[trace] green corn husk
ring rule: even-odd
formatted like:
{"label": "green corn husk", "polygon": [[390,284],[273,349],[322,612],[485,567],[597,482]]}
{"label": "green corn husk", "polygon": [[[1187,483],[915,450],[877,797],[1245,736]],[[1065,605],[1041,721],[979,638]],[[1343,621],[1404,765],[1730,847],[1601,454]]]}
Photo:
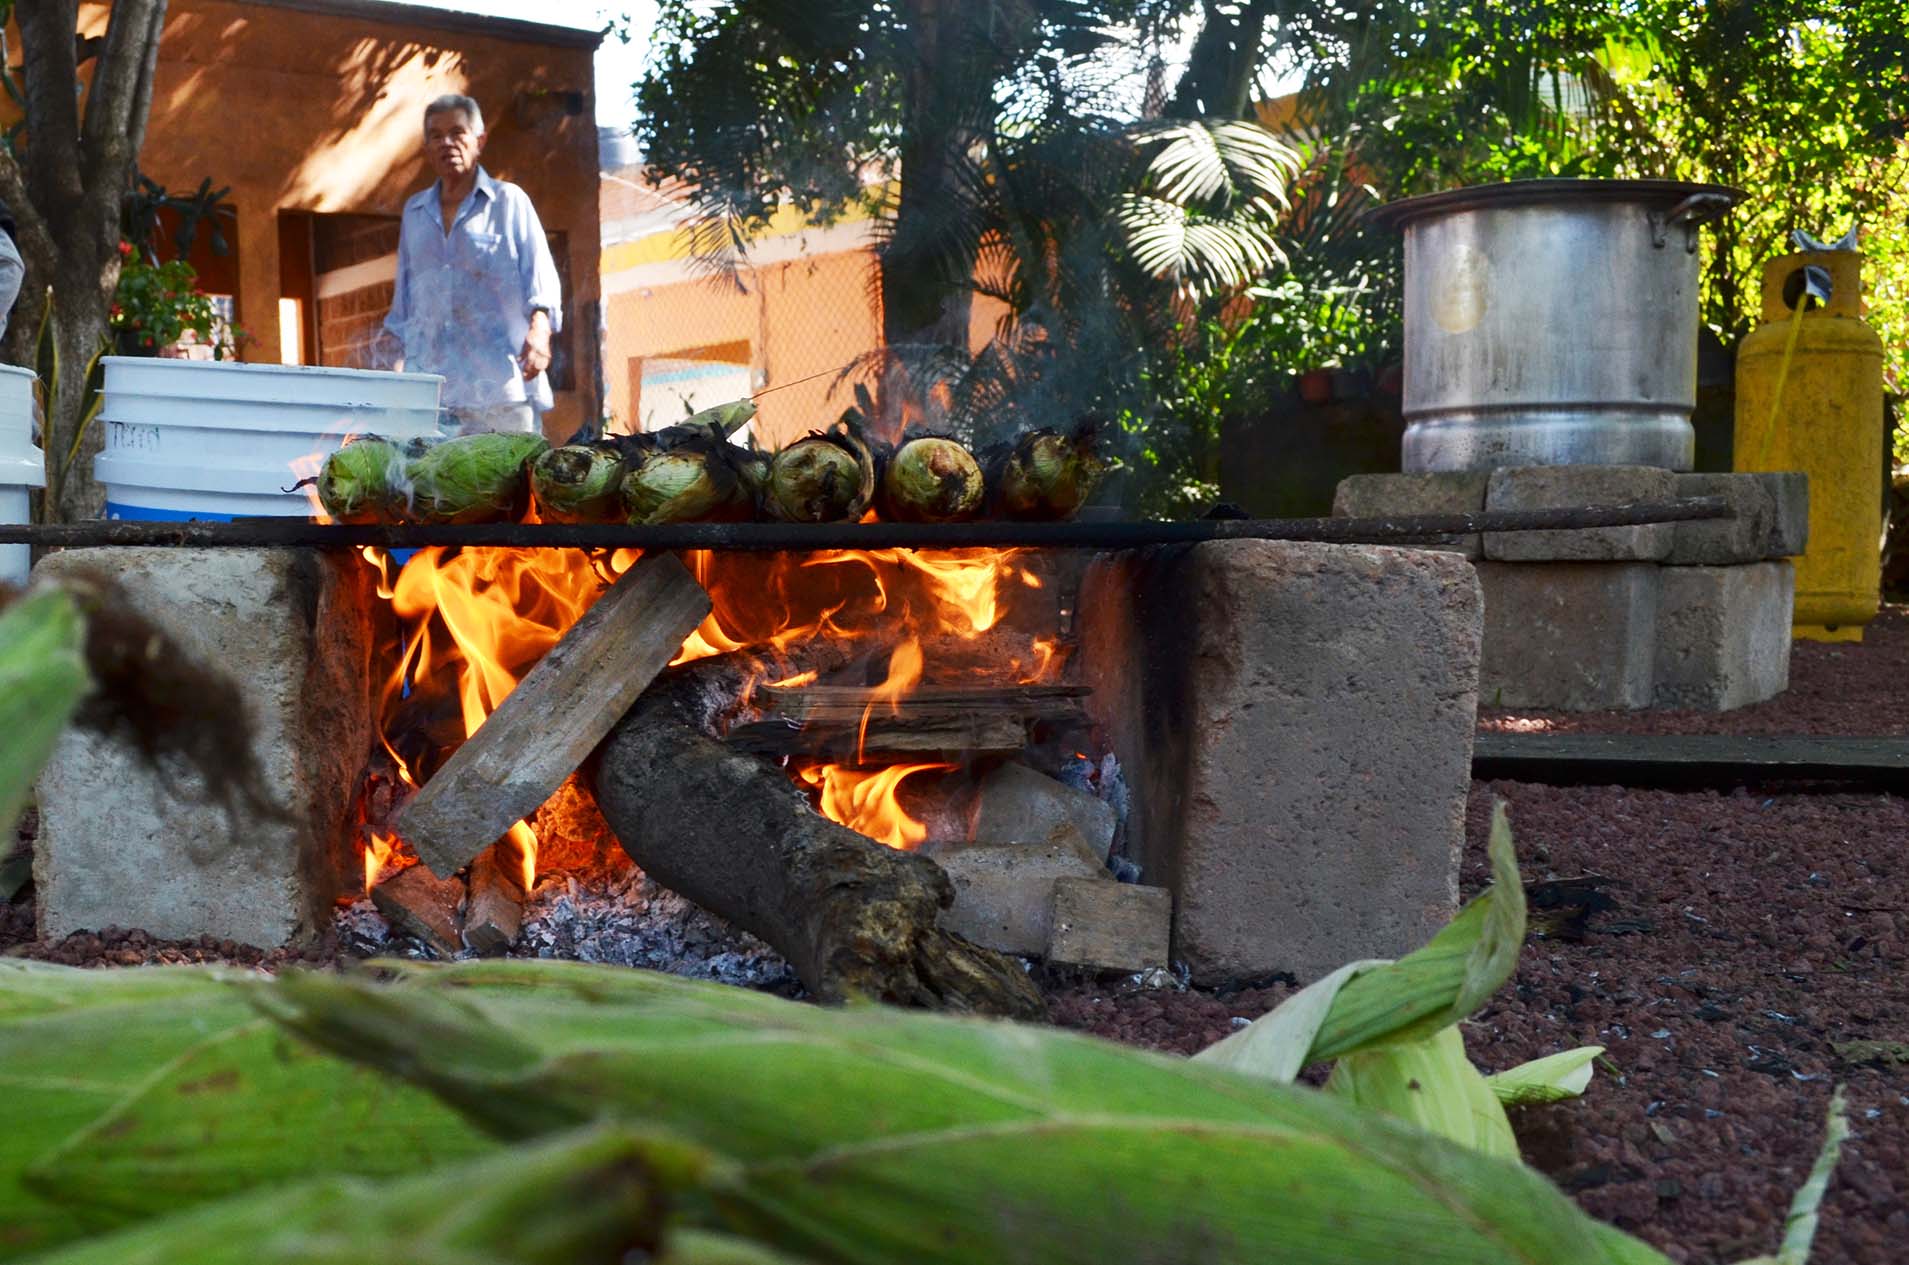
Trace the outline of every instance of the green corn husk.
{"label": "green corn husk", "polygon": [[541,519],[546,522],[567,523],[603,523],[621,521],[621,483],[624,471],[623,458],[614,443],[596,443],[584,445],[574,444],[541,451],[529,465],[530,487]]}
{"label": "green corn husk", "polygon": [[8,736],[0,769],[0,827],[10,831],[57,740],[93,684],[84,659],[85,623],[72,596],[59,588],[45,586],[16,599],[0,613],[0,722]]}
{"label": "green corn husk", "polygon": [[69,1247],[36,1260],[49,1265],[358,1265],[373,1262],[437,1265],[481,1261],[489,1265],[614,1265],[630,1259],[648,1259],[665,1242],[669,1192],[703,1183],[713,1160],[695,1147],[617,1129],[595,1129],[479,1159],[433,1173],[396,1180],[330,1177],[261,1189]]}
{"label": "green corn husk", "polygon": [[412,512],[420,522],[461,524],[509,521],[517,516],[525,502],[528,463],[550,446],[540,434],[486,433],[458,437],[435,444],[407,465],[412,488]]}
{"label": "green corn husk", "polygon": [[[531,1137],[605,1116],[675,1131],[741,1163],[715,1178],[711,1197],[730,1227],[786,1250],[840,1262],[1039,1262],[1049,1265],[1143,1259],[1258,1262],[1662,1262],[1653,1250],[1589,1219],[1543,1178],[1315,1092],[1052,1030],[886,1010],[831,1011],[633,971],[614,976],[558,962],[519,962],[486,967],[492,988],[462,997],[292,973],[254,989],[260,1007],[305,1036],[424,1084],[501,1136]],[[544,985],[516,995],[494,985],[508,975]]]}
{"label": "green corn husk", "polygon": [[49,1201],[85,1209],[92,1224],[113,1225],[141,1221],[258,1186],[334,1172],[368,1177],[406,1175],[496,1149],[494,1143],[433,1097],[403,1082],[288,1039],[275,1025],[256,1019],[206,1039],[169,1062],[129,1096],[31,1163],[24,1178],[31,1191]]}
{"label": "green corn husk", "polygon": [[1517,1162],[1521,1155],[1502,1104],[1467,1056],[1462,1034],[1452,1025],[1425,1039],[1360,1051],[1341,1058],[1334,1065],[1326,1090],[1370,1110],[1378,1111],[1491,1156]]}
{"label": "green corn husk", "polygon": [[629,522],[635,526],[690,522],[723,522],[746,521],[753,516],[755,502],[738,471],[733,458],[720,449],[731,447],[725,441],[684,443],[672,448],[654,450],[633,461],[621,484],[621,499]]}
{"label": "green corn husk", "polygon": [[407,511],[410,487],[405,454],[397,445],[374,435],[355,439],[327,456],[315,483],[321,505],[332,520],[341,523],[401,522]]}
{"label": "green corn husk", "polygon": [[873,501],[876,489],[876,464],[873,451],[856,428],[841,422],[827,432],[815,432],[774,454],[762,499],[769,514],[780,521],[815,523],[854,522],[860,520]]}
{"label": "green corn husk", "polygon": [[753,399],[745,399],[695,412],[680,422],[651,433],[651,437],[667,447],[677,435],[701,436],[713,427],[721,438],[726,440],[750,422],[756,414],[757,409]]}
{"label": "green corn husk", "polygon": [[878,511],[883,520],[899,522],[961,522],[978,517],[985,504],[985,481],[977,459],[956,440],[938,436],[922,436],[907,440],[887,459],[880,480]]}
{"label": "green corn husk", "polygon": [[1584,1046],[1542,1057],[1486,1077],[1486,1083],[1496,1097],[1506,1106],[1539,1104],[1560,1101],[1581,1095],[1587,1088],[1592,1075],[1594,1060],[1606,1050],[1601,1046]]}
{"label": "green corn husk", "polygon": [[1111,465],[1098,451],[1094,425],[1083,422],[1070,437],[1046,428],[1023,434],[1010,449],[1003,452],[989,474],[1000,514],[1010,519],[1025,521],[1053,521],[1071,518],[1089,498]]}
{"label": "green corn husk", "polygon": [[0,959],[0,1111],[0,1260],[17,1258],[82,1236],[94,1226],[86,1209],[53,1203],[26,1186],[26,1171],[48,1152],[113,1108],[160,1067],[213,1036],[256,1020],[244,997],[226,982],[234,973],[195,967],[146,968],[121,971],[90,970]]}

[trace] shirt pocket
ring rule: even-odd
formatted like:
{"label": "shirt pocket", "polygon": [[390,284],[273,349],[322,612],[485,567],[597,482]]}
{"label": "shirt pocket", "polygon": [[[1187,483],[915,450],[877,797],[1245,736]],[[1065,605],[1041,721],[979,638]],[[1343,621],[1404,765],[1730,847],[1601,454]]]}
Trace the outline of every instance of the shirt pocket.
{"label": "shirt pocket", "polygon": [[508,263],[512,257],[511,245],[506,235],[492,232],[467,230],[464,235],[464,245],[471,258],[483,267],[500,266]]}

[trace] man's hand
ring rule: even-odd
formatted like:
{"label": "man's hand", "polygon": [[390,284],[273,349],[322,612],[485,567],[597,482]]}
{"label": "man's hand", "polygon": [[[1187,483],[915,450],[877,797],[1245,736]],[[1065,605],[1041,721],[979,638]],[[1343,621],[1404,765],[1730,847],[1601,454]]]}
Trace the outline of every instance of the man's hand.
{"label": "man's hand", "polygon": [[547,368],[551,360],[550,338],[551,330],[548,314],[541,308],[532,313],[528,331],[520,355],[521,375],[527,380],[532,379]]}

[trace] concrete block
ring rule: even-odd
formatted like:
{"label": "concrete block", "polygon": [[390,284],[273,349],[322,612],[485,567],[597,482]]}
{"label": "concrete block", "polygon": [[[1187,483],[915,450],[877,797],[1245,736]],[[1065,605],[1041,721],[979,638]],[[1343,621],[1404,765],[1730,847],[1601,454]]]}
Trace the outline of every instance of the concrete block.
{"label": "concrete block", "polygon": [[1768,485],[1755,473],[1686,473],[1676,475],[1677,497],[1722,496],[1737,514],[1733,519],[1688,521],[1674,524],[1672,549],[1664,561],[1675,566],[1723,566],[1761,561],[1768,556],[1775,527],[1776,508]]}
{"label": "concrete block", "polygon": [[1795,572],[1787,560],[1735,566],[1667,568],[1662,575],[1655,660],[1654,707],[1724,712],[1773,697],[1788,687]]}
{"label": "concrete block", "polygon": [[1133,972],[1168,966],[1172,917],[1172,895],[1166,888],[1075,878],[1060,878],[1053,885],[1052,935],[1047,954],[1049,962],[1102,970]]}
{"label": "concrete block", "polygon": [[1071,836],[1078,837],[1097,858],[1104,861],[1111,846],[1116,826],[1116,812],[1109,804],[1024,765],[1010,761],[982,777],[975,792],[970,839],[977,844],[1028,844],[1064,842]]}
{"label": "concrete block", "polygon": [[1810,493],[1808,475],[1803,472],[1755,472],[1754,476],[1762,483],[1772,500],[1773,512],[1772,534],[1765,557],[1773,559],[1801,556],[1808,547]]}
{"label": "concrete block", "polygon": [[956,891],[952,906],[941,913],[940,925],[982,946],[1023,956],[1036,957],[1046,954],[1052,934],[1053,892],[1056,879],[1077,878],[1115,885],[1111,874],[1085,850],[1077,837],[1068,842],[1051,844],[973,845],[935,852],[932,857],[948,874]]}
{"label": "concrete block", "polygon": [[[1424,514],[1478,513],[1484,510],[1490,470],[1410,474],[1359,474],[1341,480],[1334,495],[1333,514],[1337,517],[1379,517]],[[1472,560],[1482,556],[1482,535],[1473,533],[1428,538],[1421,547],[1456,552]]]}
{"label": "concrete block", "polygon": [[1173,956],[1202,984],[1254,979],[1285,970],[1309,980],[1352,958],[1400,955],[1425,942],[1454,912],[1475,713],[1482,602],[1471,564],[1450,553],[1349,545],[1236,540],[1103,555],[1090,567],[1078,605],[1083,680],[1096,691],[1085,700],[1121,763],[1132,800],[1121,845],[1149,883],[1169,888],[1174,904]]}
{"label": "concrete block", "polygon": [[34,847],[40,933],[54,937],[115,924],[170,938],[216,937],[266,947],[310,940],[329,924],[333,900],[363,884],[348,821],[373,739],[372,572],[354,552],[332,557],[304,549],[77,549],[49,555],[35,575],[53,577],[81,571],[108,576],[192,657],[229,675],[242,691],[267,789],[280,797],[284,820],[240,810],[230,820],[222,807],[202,800],[193,775],[162,778],[141,764],[126,744],[74,729],[63,736],[39,782],[40,831]]}
{"label": "concrete block", "polygon": [[1480,700],[1483,705],[1576,711],[1643,708],[1651,705],[1661,567],[1650,563],[1485,563],[1478,566],[1485,604],[1483,656],[1480,675]]}
{"label": "concrete block", "polygon": [[[1486,503],[1489,512],[1669,501],[1676,497],[1676,475],[1668,470],[1639,466],[1547,466],[1502,468],[1491,472]],[[1487,533],[1484,542],[1485,558],[1504,561],[1657,561],[1669,555],[1674,533],[1669,523],[1638,526],[1574,530]]]}

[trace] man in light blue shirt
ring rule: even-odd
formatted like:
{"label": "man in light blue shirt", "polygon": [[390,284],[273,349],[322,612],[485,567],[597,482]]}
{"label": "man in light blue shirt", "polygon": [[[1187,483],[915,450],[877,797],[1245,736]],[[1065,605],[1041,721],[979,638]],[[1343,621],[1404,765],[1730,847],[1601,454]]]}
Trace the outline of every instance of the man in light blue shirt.
{"label": "man in light blue shirt", "polygon": [[395,368],[444,375],[440,420],[451,433],[536,430],[553,401],[547,375],[552,333],[562,328],[559,278],[538,216],[523,189],[490,176],[477,162],[486,138],[481,110],[469,96],[449,95],[434,99],[424,110],[424,150],[438,181],[406,201],[402,215],[393,301],[383,329],[397,345],[386,350]]}

